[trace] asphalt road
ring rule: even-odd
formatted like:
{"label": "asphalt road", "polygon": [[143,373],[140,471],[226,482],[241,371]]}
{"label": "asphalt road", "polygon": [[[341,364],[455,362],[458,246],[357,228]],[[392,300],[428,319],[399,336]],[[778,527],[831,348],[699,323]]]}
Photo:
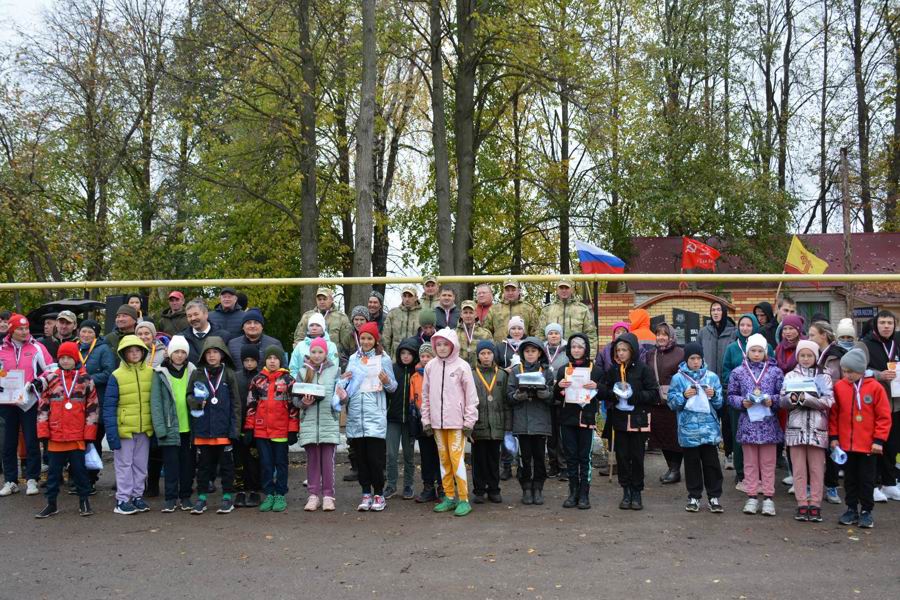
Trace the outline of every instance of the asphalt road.
{"label": "asphalt road", "polygon": [[[876,505],[874,530],[843,527],[836,522],[843,506],[825,505],[823,524],[793,522],[793,502],[779,482],[776,517],[741,515],[742,496],[729,485],[724,496],[725,514],[686,513],[684,484],[661,486],[656,479],[664,469],[661,456],[648,455],[648,484],[643,512],[617,510],[620,488],[605,478],[594,480],[591,511],[560,508],[567,484],[550,480],[545,490],[547,504],[541,507],[520,506],[515,481],[505,482],[505,504],[478,506],[464,519],[430,512],[431,507],[394,498],[383,513],[357,513],[358,489],[354,483],[339,483],[337,512],[305,513],[304,467],[292,466],[287,513],[265,515],[253,509],[240,509],[229,515],[158,512],[162,500],[151,501],[152,512],[127,517],[113,514],[112,467],[105,470],[100,493],[93,500],[96,516],[79,518],[75,496],[60,497],[60,514],[44,521],[32,517],[43,505],[43,498],[18,495],[0,500],[3,541],[0,550],[0,600],[26,598],[248,598],[534,598],[896,598],[900,584],[895,552],[900,542],[900,502]],[[218,505],[218,493],[209,499],[212,508]]]}

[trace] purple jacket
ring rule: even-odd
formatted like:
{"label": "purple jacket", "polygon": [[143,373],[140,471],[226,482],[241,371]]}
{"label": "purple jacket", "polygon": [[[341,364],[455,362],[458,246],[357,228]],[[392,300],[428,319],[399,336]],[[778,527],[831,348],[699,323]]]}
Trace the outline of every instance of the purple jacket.
{"label": "purple jacket", "polygon": [[[745,363],[732,371],[730,375],[728,389],[728,400],[731,406],[740,411],[739,421],[736,439],[741,444],[775,444],[783,442],[784,436],[777,417],[777,411],[784,375],[773,358],[767,357],[766,363]],[[742,403],[745,397],[751,394],[755,386],[752,376],[747,370],[745,364],[749,364],[754,376],[758,377],[765,364],[769,365],[759,385],[762,392],[771,396],[773,403],[770,416],[758,422],[751,422]]]}

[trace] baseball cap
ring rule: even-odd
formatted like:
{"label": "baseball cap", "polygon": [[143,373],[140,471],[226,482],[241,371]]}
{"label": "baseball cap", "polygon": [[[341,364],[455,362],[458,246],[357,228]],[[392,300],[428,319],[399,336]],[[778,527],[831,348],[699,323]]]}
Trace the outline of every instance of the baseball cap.
{"label": "baseball cap", "polygon": [[59,312],[57,316],[57,320],[64,320],[77,325],[77,319],[75,315],[72,311],[66,310],[62,310],[64,311]]}
{"label": "baseball cap", "polygon": [[471,300],[466,300],[461,303],[461,309],[464,309],[469,308],[473,310],[477,310],[477,305],[475,301]]}
{"label": "baseball cap", "polygon": [[233,287],[228,286],[230,287],[223,287],[220,291],[220,295],[224,294],[228,294],[237,295],[237,290]]}
{"label": "baseball cap", "polygon": [[172,290],[168,295],[167,298],[171,299],[172,298],[177,298],[181,300],[184,300],[184,294],[180,291],[176,290]]}
{"label": "baseball cap", "polygon": [[424,284],[433,283],[437,283],[437,279],[434,275],[429,275],[424,278],[423,282]]}
{"label": "baseball cap", "polygon": [[409,293],[410,294],[414,296],[418,294],[417,288],[412,285],[408,285],[403,287],[401,294]]}
{"label": "baseball cap", "polygon": [[562,279],[557,283],[557,287],[567,287],[572,288],[574,287],[574,283],[572,280],[566,279]]}
{"label": "baseball cap", "polygon": [[508,287],[512,287],[519,288],[519,284],[517,280],[511,279],[509,279],[504,282],[504,288]]}
{"label": "baseball cap", "polygon": [[333,292],[330,288],[324,287],[319,287],[316,292],[316,296],[324,295],[325,296],[331,298],[333,297]]}

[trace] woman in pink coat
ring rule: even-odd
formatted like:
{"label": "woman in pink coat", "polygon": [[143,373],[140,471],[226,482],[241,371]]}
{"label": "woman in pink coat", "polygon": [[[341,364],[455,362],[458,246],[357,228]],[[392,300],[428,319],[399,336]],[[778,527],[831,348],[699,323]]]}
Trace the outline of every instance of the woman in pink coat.
{"label": "woman in pink coat", "polygon": [[442,483],[445,495],[434,509],[435,513],[453,511],[456,516],[464,516],[472,511],[468,499],[467,475],[464,461],[465,443],[478,419],[478,397],[470,365],[459,356],[459,342],[455,330],[444,328],[433,335],[431,341],[437,358],[429,362],[425,368],[422,392],[422,424],[426,435],[434,435],[439,454]]}

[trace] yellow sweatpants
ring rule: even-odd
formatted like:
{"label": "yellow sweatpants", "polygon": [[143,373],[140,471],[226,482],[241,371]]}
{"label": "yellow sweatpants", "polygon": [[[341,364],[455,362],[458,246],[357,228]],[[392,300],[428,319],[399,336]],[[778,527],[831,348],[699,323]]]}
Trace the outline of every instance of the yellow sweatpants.
{"label": "yellow sweatpants", "polygon": [[457,497],[459,501],[468,501],[468,491],[466,467],[464,459],[465,453],[465,438],[461,429],[434,429],[434,437],[437,447],[439,456],[442,481],[445,495],[449,498]]}

